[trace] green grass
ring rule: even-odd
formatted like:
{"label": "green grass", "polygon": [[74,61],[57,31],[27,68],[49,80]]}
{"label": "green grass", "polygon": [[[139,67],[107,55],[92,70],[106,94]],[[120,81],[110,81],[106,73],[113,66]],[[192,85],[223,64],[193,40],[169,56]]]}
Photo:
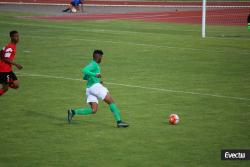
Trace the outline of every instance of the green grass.
{"label": "green grass", "polygon": [[[196,1],[201,2],[203,1],[201,0],[135,0],[138,1],[153,1],[160,2],[158,1],[167,2],[198,2]],[[207,0],[207,2],[228,2],[232,1],[233,2],[238,2],[236,1],[240,2],[238,1],[243,2],[247,2],[247,0]]]}
{"label": "green grass", "polygon": [[[162,2],[166,1],[165,2],[171,1],[169,2],[176,2],[174,1],[179,2],[186,2],[184,1],[190,2],[194,2],[199,1],[199,2],[203,0],[135,0],[138,1],[157,1],[155,2],[164,1]],[[247,2],[247,0],[207,0],[207,2],[228,2],[232,1],[235,2],[240,1]]]}
{"label": "green grass", "polygon": [[[200,25],[191,25],[126,21],[104,21],[62,22],[27,20],[15,17],[19,13],[0,13],[0,43],[2,47],[8,40],[8,32],[13,29],[20,31],[21,39],[17,49],[16,61],[24,65],[24,69],[18,74],[22,86],[18,91],[11,90],[0,99],[1,112],[0,123],[1,130],[0,141],[0,167],[43,167],[47,166],[70,167],[164,167],[168,166],[189,167],[215,167],[222,166],[229,167],[250,166],[250,161],[220,161],[220,150],[227,148],[250,148],[250,135],[249,131],[250,123],[250,56],[250,32],[244,27],[232,27],[212,26],[208,27],[208,38],[201,40]],[[66,123],[66,108],[85,106],[85,83],[71,80],[25,76],[21,73],[39,74],[81,79],[80,69],[91,60],[91,54],[94,48],[102,48],[105,54],[102,66],[102,73],[104,82],[108,82],[147,87],[148,89],[106,84],[122,112],[123,119],[132,125],[127,129],[116,129],[113,117],[105,104],[101,102],[97,115],[76,118],[71,126]],[[168,125],[167,116],[172,113],[177,113],[181,119],[180,125],[175,126]],[[153,88],[200,93],[196,94],[150,90]],[[221,95],[227,97],[215,97],[204,94]],[[245,98],[245,100],[226,98],[233,97]]]}

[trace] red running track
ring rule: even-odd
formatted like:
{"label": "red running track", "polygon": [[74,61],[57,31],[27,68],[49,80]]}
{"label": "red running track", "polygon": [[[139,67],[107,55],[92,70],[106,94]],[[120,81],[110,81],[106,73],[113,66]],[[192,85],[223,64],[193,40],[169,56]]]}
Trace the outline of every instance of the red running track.
{"label": "red running track", "polygon": [[[177,11],[173,12],[151,12],[137,13],[115,14],[105,14],[77,15],[73,14],[60,16],[45,16],[31,17],[35,19],[58,20],[64,21],[71,20],[136,20],[156,22],[167,22],[176,23],[197,24],[201,24],[201,11]],[[219,10],[215,10],[207,11],[207,24],[214,25],[242,26],[246,26],[247,24],[247,17],[249,13],[249,9],[237,9],[237,13],[233,12],[232,13],[232,9],[223,9]]]}
{"label": "red running track", "polygon": [[[177,11],[175,12],[161,12],[139,13],[115,14],[105,14],[83,15],[73,15],[75,14],[60,16],[48,16],[34,17],[39,19],[60,20],[98,20],[117,19],[134,20],[138,20],[158,22],[169,22],[178,23],[197,24],[201,24],[201,11]],[[212,9],[208,8],[207,15],[207,24],[222,25],[230,25],[243,26],[247,25],[247,18],[250,12],[250,2],[209,2],[208,5],[215,6],[249,6],[244,8],[220,8]],[[86,0],[84,4],[107,5],[122,5],[126,6],[131,5],[169,5],[180,6],[195,5],[201,6],[201,2],[147,2],[125,1],[106,1]],[[61,4],[69,2],[69,0],[0,0],[0,2],[16,2],[21,3],[19,2],[32,3],[59,3]]]}

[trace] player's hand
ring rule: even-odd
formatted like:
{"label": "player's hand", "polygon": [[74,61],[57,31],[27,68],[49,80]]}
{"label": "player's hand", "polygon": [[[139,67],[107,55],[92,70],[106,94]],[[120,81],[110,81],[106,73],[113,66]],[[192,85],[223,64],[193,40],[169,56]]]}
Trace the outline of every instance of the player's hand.
{"label": "player's hand", "polygon": [[14,65],[20,70],[24,67],[23,66],[19,64]]}
{"label": "player's hand", "polygon": [[101,78],[101,74],[96,74],[97,79],[98,78]]}

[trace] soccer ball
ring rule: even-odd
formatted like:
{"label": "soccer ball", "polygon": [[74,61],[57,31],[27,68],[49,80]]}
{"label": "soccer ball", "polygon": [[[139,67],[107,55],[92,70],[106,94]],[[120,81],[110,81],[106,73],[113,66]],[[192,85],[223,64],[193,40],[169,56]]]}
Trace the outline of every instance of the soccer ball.
{"label": "soccer ball", "polygon": [[169,119],[169,123],[173,125],[174,125],[178,124],[180,120],[178,115],[176,114],[170,114]]}
{"label": "soccer ball", "polygon": [[76,8],[72,8],[71,11],[72,13],[76,13],[77,12]]}

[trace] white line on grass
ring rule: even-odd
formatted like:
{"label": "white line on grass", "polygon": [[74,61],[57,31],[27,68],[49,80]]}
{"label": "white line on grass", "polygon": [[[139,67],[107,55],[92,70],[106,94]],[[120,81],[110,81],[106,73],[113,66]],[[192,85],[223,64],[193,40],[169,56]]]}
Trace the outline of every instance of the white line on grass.
{"label": "white line on grass", "polygon": [[[177,49],[199,51],[209,52],[224,53],[229,52],[231,51],[227,51],[216,49],[215,48],[211,50],[211,49],[194,48],[180,47],[175,46],[159,45],[150,44],[131,42],[118,41],[102,40],[88,39],[74,38],[67,38],[63,37],[62,40],[75,40],[93,42],[103,42],[117,44],[127,44],[140,46],[151,47],[164,48],[173,49]],[[81,31],[100,33],[106,33],[121,34],[122,31],[117,31],[101,29],[96,29],[90,30],[86,29]],[[27,24],[24,26],[35,26],[53,28],[60,28],[71,29],[75,31],[76,29],[68,27],[60,26],[48,26],[32,24]],[[58,39],[57,37],[45,36],[35,36],[33,34],[31,38],[47,38]],[[240,54],[249,55],[250,53],[248,50],[242,50],[236,54]],[[20,23],[12,23],[1,21],[0,22],[0,23],[4,23],[18,25]],[[124,34],[125,33],[129,32],[132,33],[132,32],[128,31],[124,31]],[[211,38],[216,38],[218,37],[208,37]],[[134,32],[133,33],[137,33],[138,32]],[[20,24],[20,25],[24,25],[22,24]],[[219,39],[221,39],[221,38],[217,38]],[[223,39],[225,39],[224,37]]]}
{"label": "white line on grass", "polygon": [[[199,51],[206,52],[210,52],[223,53],[230,52],[230,53],[233,51],[226,51],[214,49],[211,50],[199,48],[194,48],[180,47],[174,46],[160,45],[148,44],[132,42],[115,41],[109,40],[102,40],[88,39],[84,39],[77,37],[79,38],[64,38],[66,37],[61,38],[48,36],[35,36],[33,34],[31,38],[49,38],[54,39],[69,40],[81,41],[96,42],[102,42],[116,44],[125,44],[141,46],[148,47],[165,48],[171,49],[186,50]],[[249,55],[250,53],[246,50],[242,50],[236,54],[240,54]]]}
{"label": "white line on grass", "polygon": [[[14,22],[4,21],[0,21],[0,23],[4,24],[15,25],[28,26],[41,27],[52,28],[63,29],[65,32],[65,30],[70,31],[74,30],[74,32],[104,32],[102,33],[111,32],[117,34],[129,34],[127,33],[135,34],[139,34],[137,33],[144,34],[149,34],[156,35],[162,34],[160,35],[165,35],[167,34],[156,32],[158,33],[150,32],[134,31],[122,30],[118,30],[102,29],[98,29],[94,28],[90,29],[83,28],[85,29],[78,29],[71,26],[72,27],[65,26],[67,25],[62,26],[58,26],[50,24],[51,25],[44,25],[28,23],[23,24],[23,23]],[[175,26],[167,25],[167,29],[170,30],[180,31],[189,32],[200,32],[200,30],[190,30],[192,29],[186,30],[187,29],[177,30],[173,27]],[[114,19],[107,19],[103,20],[91,20],[97,22],[110,21],[114,21]],[[28,19],[33,17],[23,16],[17,16],[17,18],[22,18],[20,19],[28,18]],[[159,29],[154,27],[154,29],[159,30],[167,30],[165,29]],[[211,31],[214,32],[225,32],[224,30],[222,31]],[[235,31],[226,31],[226,32],[234,32]],[[173,29],[169,29],[170,26]],[[120,20],[122,19],[117,19]],[[39,32],[38,30],[37,32]]]}
{"label": "white line on grass", "polygon": [[[7,24],[15,25],[30,26],[44,27],[51,28],[56,28],[68,30],[72,30],[82,32],[80,31],[93,32],[113,32],[121,34],[126,33],[131,33],[135,34],[136,33],[149,34],[156,35],[154,34],[159,34],[164,35],[164,33],[162,33],[156,32],[158,33],[150,32],[141,32],[132,31],[118,30],[100,29],[79,29],[71,27],[63,26],[47,25],[43,25],[33,24],[29,23],[24,25],[23,23],[11,22],[4,21],[0,21],[0,23]],[[180,31],[189,32],[200,32],[200,30],[187,30],[183,29],[181,30],[171,29],[167,28],[170,30]],[[233,32],[235,31],[222,30],[224,31],[216,30],[210,30],[210,32]],[[25,16],[19,16],[21,17],[16,17],[19,18],[25,18]],[[170,27],[172,28],[174,27],[169,25],[166,27]],[[105,21],[103,20],[93,20],[96,21]],[[165,29],[156,29],[159,30],[167,30]],[[108,21],[113,21],[113,19],[108,20],[107,18]],[[188,16],[184,17],[187,18],[188,18]],[[217,15],[220,16],[222,15]],[[122,19],[117,19],[120,20]]]}
{"label": "white line on grass", "polygon": [[[26,37],[33,38],[41,38],[54,39],[69,40],[80,41],[97,42],[102,42],[116,44],[125,44],[141,46],[148,47],[165,48],[171,49],[186,50],[200,51],[207,52],[225,53],[228,51],[226,51],[213,49],[213,50],[204,49],[200,48],[192,48],[172,46],[162,45],[146,44],[142,43],[130,42],[117,41],[105,40],[85,39],[79,38],[67,38],[63,37],[57,38],[59,37],[45,36],[39,36],[31,35],[33,36],[28,36]],[[244,54],[249,55],[250,53],[246,50],[240,50],[242,51],[236,54]],[[25,38],[25,35],[21,35],[24,36]]]}
{"label": "white line on grass", "polygon": [[[214,94],[202,93],[187,91],[176,90],[168,89],[159,88],[149,87],[135,85],[123,84],[121,83],[105,82],[105,84],[121,86],[125,87],[136,88],[144,89],[148,90],[152,90],[161,92],[165,92],[178,93],[187,94],[203,96],[215,97],[218,98],[231,99],[245,101],[250,101],[250,99],[246,98],[239,97],[229,96]],[[18,72],[18,76],[29,77],[36,77],[47,78],[60,79],[67,80],[78,81],[82,81],[84,80],[72,78],[67,77],[55,76],[51,75],[35,74],[28,73]]]}
{"label": "white line on grass", "polygon": [[[169,34],[162,33],[156,32],[158,33],[148,32],[131,31],[119,30],[100,29],[77,29],[73,27],[62,26],[48,25],[43,25],[28,23],[24,24],[22,23],[12,22],[0,21],[0,23],[5,24],[15,25],[28,26],[43,27],[50,28],[54,28],[66,30],[72,30],[75,32],[88,32],[103,33],[122,34],[126,34],[130,33],[132,34],[136,34],[140,33],[141,34],[160,35],[167,35]],[[223,37],[206,37],[209,38],[219,39],[226,40],[239,40],[238,36],[237,38],[233,37],[225,37],[226,35]],[[200,32],[200,30],[187,30],[183,29],[181,30],[171,29],[167,29],[171,31],[192,32]],[[229,32],[236,32],[234,31],[227,31],[229,30],[217,31],[211,30],[208,32],[216,32],[220,33]],[[112,19],[110,19],[105,20],[95,20],[95,22],[112,21],[113,21]],[[243,40],[250,40],[250,38],[245,37],[241,37],[240,39]],[[193,38],[193,35],[184,35],[187,36],[192,36]],[[156,29],[159,30],[164,30],[162,29]],[[125,20],[123,19],[118,19],[121,20]],[[169,26],[167,27],[171,27],[173,26]],[[22,16],[21,18],[23,18]]]}
{"label": "white line on grass", "polygon": [[[117,34],[126,34],[130,33],[132,34],[136,34],[140,33],[141,34],[162,35],[168,35],[164,33],[155,32],[157,33],[151,32],[134,31],[124,30],[119,30],[101,29],[93,29],[95,28],[89,29],[78,29],[73,27],[63,26],[47,25],[42,25],[27,23],[25,25],[22,23],[13,22],[5,21],[0,21],[0,23],[5,24],[15,25],[28,26],[33,26],[51,28],[57,28],[62,29],[65,31],[70,31],[74,30],[74,32],[101,32],[106,33],[104,32],[109,32]],[[164,25],[167,27],[164,29],[161,28],[161,29],[155,27],[152,29],[157,30],[166,30],[186,32],[200,32],[200,30],[198,28],[197,30],[193,29],[185,29],[177,30],[174,25]],[[227,30],[223,29],[225,30],[209,30],[209,32],[222,32],[220,33],[227,32],[234,32],[236,31]],[[106,19],[104,20],[94,20],[92,21],[99,22],[110,21],[114,21],[114,19]],[[22,18],[20,19],[26,18],[30,18],[26,16],[17,16],[17,18]],[[249,38],[240,38],[246,40],[250,40]],[[184,18],[188,18],[188,15],[187,17]],[[40,31],[42,32],[44,32],[45,31]],[[29,31],[32,32],[32,31],[33,30]],[[38,32],[40,32],[39,31],[35,31]],[[222,15],[217,15],[220,16]],[[118,19],[121,20],[123,19]],[[219,36],[218,38],[220,39]],[[185,36],[187,36],[186,34]],[[191,36],[190,34],[189,36]],[[225,39],[224,37],[223,39]],[[228,39],[227,37],[226,39]],[[233,39],[232,37],[231,39]],[[173,29],[170,29],[171,28]],[[192,36],[193,38],[193,35]]]}
{"label": "white line on grass", "polygon": [[31,53],[31,51],[29,50],[23,50],[24,53]]}

